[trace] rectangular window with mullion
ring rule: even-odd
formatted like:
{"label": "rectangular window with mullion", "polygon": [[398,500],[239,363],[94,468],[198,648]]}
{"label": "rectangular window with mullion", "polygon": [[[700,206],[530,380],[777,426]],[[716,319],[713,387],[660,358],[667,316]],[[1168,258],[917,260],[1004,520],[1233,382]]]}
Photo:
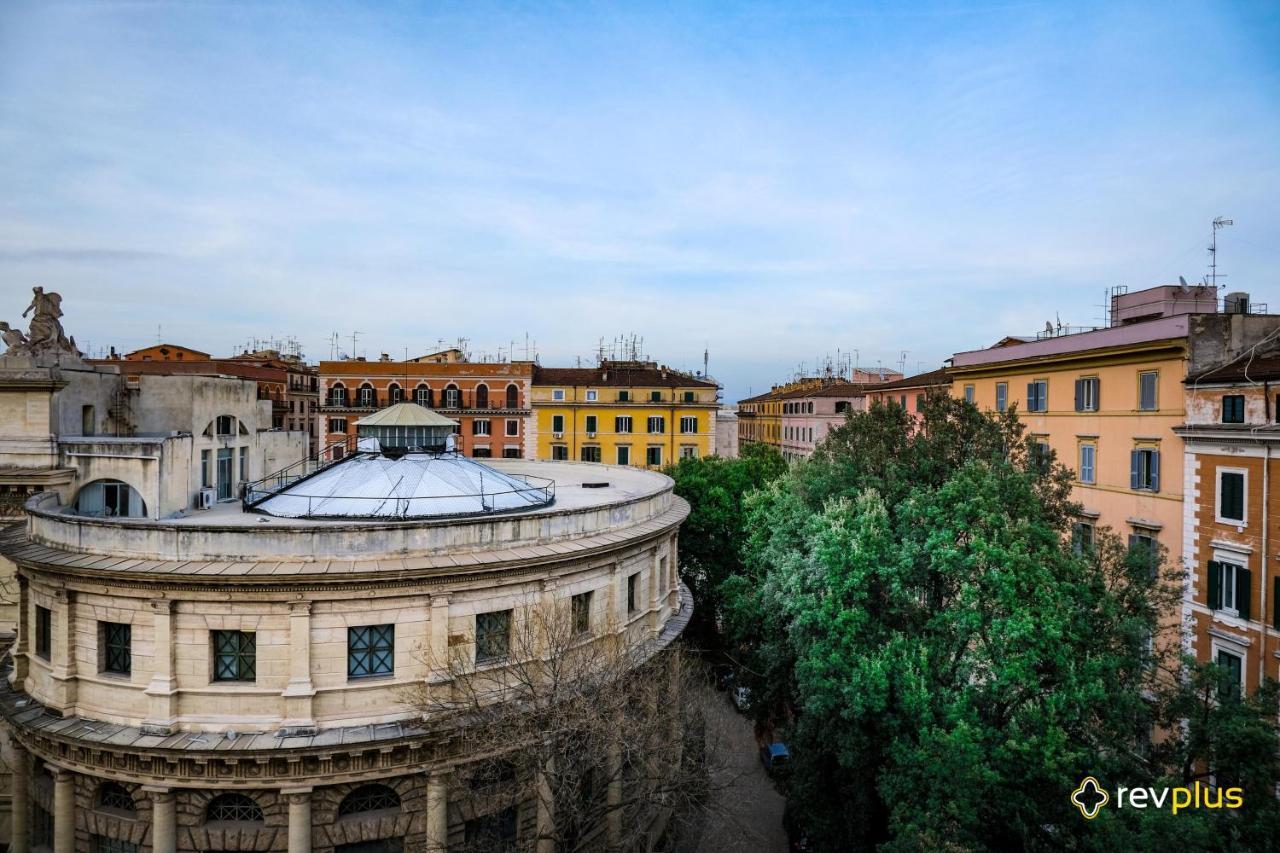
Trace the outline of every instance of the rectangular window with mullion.
{"label": "rectangular window with mullion", "polygon": [[52,634],[52,612],[47,608],[36,605],[35,610],[35,654],[48,661],[51,656]]}
{"label": "rectangular window with mullion", "polygon": [[131,672],[131,625],[118,623],[100,622],[100,641],[102,649],[102,672],[128,676]]}
{"label": "rectangular window with mullion", "polygon": [[581,635],[589,633],[591,629],[591,609],[593,593],[589,591],[572,596],[571,602],[573,629],[576,635]]}
{"label": "rectangular window with mullion", "polygon": [[1244,395],[1224,395],[1222,399],[1222,405],[1221,422],[1231,424],[1241,424],[1245,422],[1245,416]]}
{"label": "rectangular window with mullion", "polygon": [[1030,412],[1043,412],[1047,411],[1047,380],[1035,380],[1028,383],[1027,388],[1027,410]]}
{"label": "rectangular window with mullion", "polygon": [[1139,373],[1139,410],[1148,411],[1155,411],[1158,406],[1158,373],[1153,371]]}
{"label": "rectangular window with mullion", "polygon": [[1088,377],[1075,380],[1075,412],[1094,412],[1099,410],[1099,377]]}
{"label": "rectangular window with mullion", "polygon": [[1225,651],[1219,650],[1215,661],[1222,671],[1222,683],[1220,687],[1220,693],[1225,697],[1238,698],[1242,690],[1243,682],[1242,675],[1243,671],[1242,658],[1238,655]]}
{"label": "rectangular window with mullion", "polygon": [[1213,610],[1220,610],[1235,614],[1242,619],[1249,620],[1251,612],[1251,571],[1244,566],[1224,561],[1209,561],[1208,566],[1208,606]]}
{"label": "rectangular window with mullion", "polygon": [[476,663],[481,664],[505,660],[508,656],[510,648],[511,610],[477,614],[475,631],[476,643]]}
{"label": "rectangular window with mullion", "polygon": [[1131,489],[1158,492],[1159,488],[1160,454],[1158,450],[1151,448],[1135,448],[1131,453]]}
{"label": "rectangular window with mullion", "polygon": [[1086,484],[1094,484],[1096,480],[1096,445],[1091,443],[1084,443],[1079,446],[1079,458],[1078,477],[1080,482]]}
{"label": "rectangular window with mullion", "polygon": [[360,678],[374,676],[390,675],[394,673],[394,657],[395,651],[394,624],[348,627],[348,678]]}
{"label": "rectangular window with mullion", "polygon": [[251,682],[256,680],[256,634],[249,632],[223,630],[211,632],[214,651],[214,681],[247,681]]}
{"label": "rectangular window with mullion", "polygon": [[1245,519],[1245,475],[1241,472],[1219,471],[1218,517],[1223,520],[1243,523]]}

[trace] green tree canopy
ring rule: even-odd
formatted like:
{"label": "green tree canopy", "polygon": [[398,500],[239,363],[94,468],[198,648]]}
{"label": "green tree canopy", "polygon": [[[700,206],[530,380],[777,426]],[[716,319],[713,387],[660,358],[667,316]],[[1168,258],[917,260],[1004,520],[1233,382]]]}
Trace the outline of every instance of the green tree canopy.
{"label": "green tree canopy", "polygon": [[[1140,816],[1085,822],[1067,797],[1086,774],[1119,784],[1147,784],[1168,776],[1171,763],[1201,766],[1217,762],[1226,739],[1219,732],[1212,750],[1196,734],[1154,750],[1148,733],[1187,706],[1172,647],[1150,642],[1162,614],[1171,613],[1180,593],[1178,573],[1160,571],[1152,553],[1131,551],[1106,529],[1087,550],[1071,544],[1071,472],[1035,451],[1014,414],[986,415],[964,401],[937,394],[927,400],[918,426],[895,404],[853,415],[807,460],[746,498],[744,568],[719,584],[734,641],[745,658],[761,725],[781,729],[791,741],[795,765],[788,796],[821,850],[1126,849],[1160,833],[1160,819]],[[1272,764],[1236,775],[1260,780],[1275,762],[1274,704],[1270,722],[1236,702],[1231,725],[1270,746]],[[1219,703],[1214,704],[1202,729],[1229,725]]]}
{"label": "green tree canopy", "polygon": [[718,642],[715,623],[720,611],[719,589],[724,580],[741,570],[742,548],[745,542],[745,516],[743,503],[745,496],[781,475],[787,467],[779,452],[766,445],[750,443],[743,446],[740,458],[732,459],[715,456],[683,459],[665,470],[675,481],[675,493],[690,502],[691,513],[681,529],[680,552],[681,574],[693,594],[695,604],[694,623],[689,632],[704,646]]}

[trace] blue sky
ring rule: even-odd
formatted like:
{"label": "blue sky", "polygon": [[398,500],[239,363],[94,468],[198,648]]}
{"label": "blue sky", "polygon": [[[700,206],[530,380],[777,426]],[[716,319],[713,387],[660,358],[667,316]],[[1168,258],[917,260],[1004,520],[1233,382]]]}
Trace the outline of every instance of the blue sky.
{"label": "blue sky", "polygon": [[1220,263],[1231,285],[1280,306],[1280,5],[1217,3],[639,4],[7,3],[0,5],[0,317],[16,321],[34,283],[64,294],[67,326],[82,345],[133,348],[163,338],[224,354],[250,338],[297,336],[311,358],[328,357],[330,333],[360,331],[361,352],[417,353],[462,336],[490,354],[529,333],[545,364],[569,364],[622,332],[643,335],[650,354],[675,366],[700,367],[704,346],[730,401],[759,390],[829,353],[858,351],[860,363],[932,368],[951,353],[1043,327],[1045,319],[1094,323],[1106,286],[1140,287],[1204,275],[1210,219],[1228,214],[1237,224],[1221,235]]}

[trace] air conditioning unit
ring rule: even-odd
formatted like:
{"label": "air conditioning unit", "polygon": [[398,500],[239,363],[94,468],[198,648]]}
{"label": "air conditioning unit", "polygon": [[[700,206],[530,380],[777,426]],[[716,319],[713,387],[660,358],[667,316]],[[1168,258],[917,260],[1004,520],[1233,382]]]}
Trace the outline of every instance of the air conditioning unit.
{"label": "air conditioning unit", "polygon": [[196,499],[196,508],[201,510],[210,509],[214,504],[216,500],[216,494],[214,489],[210,487],[203,487],[197,492]]}
{"label": "air conditioning unit", "polygon": [[553,432],[553,438],[558,439],[563,439],[565,433],[561,432]]}
{"label": "air conditioning unit", "polygon": [[597,437],[597,433],[595,432],[587,432],[586,435],[587,438],[593,439]]}

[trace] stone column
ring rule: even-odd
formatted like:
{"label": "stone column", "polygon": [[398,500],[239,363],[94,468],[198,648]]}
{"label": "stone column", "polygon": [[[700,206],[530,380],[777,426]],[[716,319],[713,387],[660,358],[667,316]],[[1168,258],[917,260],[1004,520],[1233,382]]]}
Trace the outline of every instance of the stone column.
{"label": "stone column", "polygon": [[75,777],[71,772],[59,767],[50,767],[54,779],[53,816],[54,830],[53,853],[75,853]]}
{"label": "stone column", "polygon": [[672,536],[669,542],[667,560],[668,558],[668,570],[670,575],[668,596],[670,609],[673,614],[679,611],[679,586],[680,582],[678,566],[678,536]]}
{"label": "stone column", "polygon": [[[564,627],[558,623],[558,616],[556,596],[557,582],[551,578],[541,582],[541,592],[536,606],[537,618],[540,623],[537,649],[539,660],[547,660],[556,650],[551,647],[554,641],[564,639]],[[519,650],[513,649],[513,654],[520,654]]]}
{"label": "stone column", "polygon": [[536,782],[537,806],[537,834],[536,853],[556,853],[554,795],[549,777],[554,770],[554,759],[548,757],[545,770],[539,770]]}
{"label": "stone column", "polygon": [[449,657],[449,623],[450,601],[448,595],[432,595],[430,601],[430,619],[428,627],[428,658],[427,663],[429,670],[427,677],[428,696],[432,702],[444,702],[450,697],[452,688],[452,676]]}
{"label": "stone column", "polygon": [[10,853],[30,853],[30,760],[25,750],[15,741],[12,745],[12,753],[14,757],[14,765],[12,769],[12,784]]}
{"label": "stone column", "polygon": [[612,572],[615,610],[614,614],[619,631],[625,634],[630,614],[627,605],[627,591],[628,575],[623,572],[620,563],[615,563]]}
{"label": "stone column", "polygon": [[151,602],[153,614],[153,672],[151,681],[145,691],[148,698],[148,717],[140,727],[145,734],[172,734],[176,719],[177,691],[174,662],[173,621],[174,602],[168,599],[159,599]]}
{"label": "stone column", "polygon": [[312,846],[312,817],[311,802],[312,788],[285,789],[281,791],[288,803],[288,853],[310,853]]}
{"label": "stone column", "polygon": [[446,853],[448,848],[448,791],[446,778],[442,770],[429,773],[427,785],[427,815],[426,832],[428,853]]}
{"label": "stone column", "polygon": [[77,697],[76,627],[76,593],[71,590],[63,589],[58,591],[53,616],[51,678],[54,684],[53,703],[66,716],[74,716]]}
{"label": "stone column", "polygon": [[298,732],[315,732],[315,724],[312,705],[315,692],[311,679],[311,652],[310,648],[311,630],[311,603],[303,601],[290,603],[290,680],[282,695],[286,701],[286,717],[282,724],[282,728]]}
{"label": "stone column", "polygon": [[152,818],[151,841],[152,853],[176,853],[176,800],[174,792],[169,788],[154,786],[143,786],[143,790],[150,795],[152,806]]}
{"label": "stone column", "polygon": [[655,547],[653,552],[647,587],[648,601],[648,608],[647,621],[651,636],[657,637],[661,624],[659,605],[659,580],[662,569],[660,553],[661,548]]}
{"label": "stone column", "polygon": [[18,617],[18,631],[12,653],[13,661],[13,670],[10,677],[10,682],[13,687],[22,692],[26,691],[25,683],[29,670],[29,654],[31,639],[32,611],[30,602],[29,583],[24,575],[19,574],[17,579],[19,588]]}
{"label": "stone column", "polygon": [[621,744],[614,739],[608,746],[606,769],[608,775],[606,833],[607,846],[611,852],[621,849],[623,826],[623,815],[622,804],[624,795],[623,784],[623,770]]}

